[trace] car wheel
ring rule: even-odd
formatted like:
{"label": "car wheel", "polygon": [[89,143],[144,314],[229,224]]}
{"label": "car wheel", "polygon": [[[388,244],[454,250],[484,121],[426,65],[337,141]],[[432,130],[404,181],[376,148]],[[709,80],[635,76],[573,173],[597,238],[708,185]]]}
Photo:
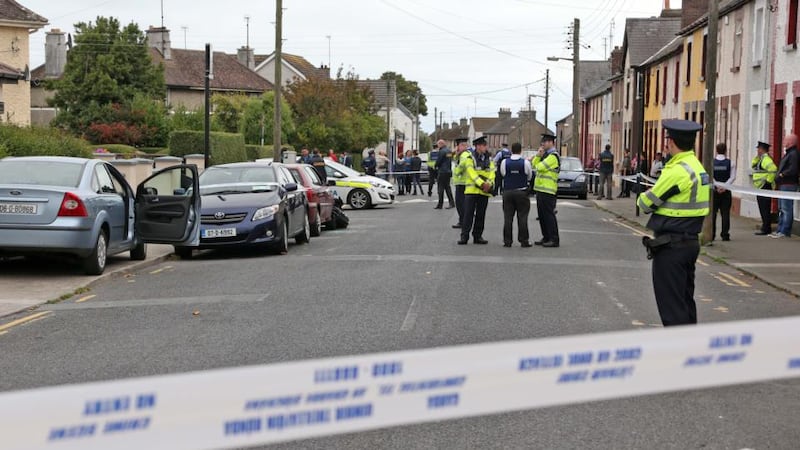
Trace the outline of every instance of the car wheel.
{"label": "car wheel", "polygon": [[302,231],[295,236],[295,242],[298,244],[304,244],[310,241],[311,234],[307,211],[304,215],[304,222]]}
{"label": "car wheel", "polygon": [[130,251],[130,259],[136,261],[141,261],[146,259],[147,253],[147,246],[143,241],[139,241]]}
{"label": "car wheel", "polygon": [[108,252],[107,243],[107,239],[105,231],[101,231],[98,236],[94,249],[90,255],[83,260],[83,265],[86,275],[101,275],[104,271],[106,265]]}
{"label": "car wheel", "polygon": [[175,254],[181,259],[183,260],[187,260],[192,259],[192,247],[175,246],[174,249]]}
{"label": "car wheel", "polygon": [[321,208],[318,204],[317,209],[316,219],[311,228],[311,237],[317,237],[321,235],[322,227]]}
{"label": "car wheel", "polygon": [[363,209],[367,209],[371,207],[371,198],[368,192],[362,189],[355,189],[349,194],[348,199],[348,204],[354,209],[359,210]]}
{"label": "car wheel", "polygon": [[336,230],[338,227],[338,223],[337,223],[335,210],[340,208],[337,206],[333,208],[334,210],[331,214],[331,218],[329,221],[325,223],[325,226],[327,230]]}
{"label": "car wheel", "polygon": [[275,245],[274,250],[277,254],[284,254],[288,253],[288,232],[289,234],[288,225],[288,219],[284,218],[282,226],[282,230],[279,242]]}

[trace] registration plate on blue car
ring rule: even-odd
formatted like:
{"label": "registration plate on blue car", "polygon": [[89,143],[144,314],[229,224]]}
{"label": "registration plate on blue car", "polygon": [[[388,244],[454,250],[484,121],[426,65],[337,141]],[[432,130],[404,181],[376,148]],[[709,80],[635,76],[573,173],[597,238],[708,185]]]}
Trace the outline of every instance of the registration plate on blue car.
{"label": "registration plate on blue car", "polygon": [[0,203],[0,214],[19,214],[30,215],[37,214],[38,209],[36,204],[7,203]]}
{"label": "registration plate on blue car", "polygon": [[202,230],[201,238],[211,238],[234,237],[237,235],[235,228],[221,228],[219,229],[206,229]]}
{"label": "registration plate on blue car", "polygon": [[558,187],[565,188],[567,188],[571,187],[571,183],[569,182],[559,182],[558,185]]}

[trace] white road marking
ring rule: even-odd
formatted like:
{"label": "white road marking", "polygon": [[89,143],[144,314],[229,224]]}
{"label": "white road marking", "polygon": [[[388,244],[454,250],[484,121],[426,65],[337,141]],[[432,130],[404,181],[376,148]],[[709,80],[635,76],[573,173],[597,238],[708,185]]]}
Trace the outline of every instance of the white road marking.
{"label": "white road marking", "polygon": [[416,319],[418,315],[419,306],[416,295],[414,295],[404,320],[401,326],[401,331],[407,331],[411,330],[414,326]]}

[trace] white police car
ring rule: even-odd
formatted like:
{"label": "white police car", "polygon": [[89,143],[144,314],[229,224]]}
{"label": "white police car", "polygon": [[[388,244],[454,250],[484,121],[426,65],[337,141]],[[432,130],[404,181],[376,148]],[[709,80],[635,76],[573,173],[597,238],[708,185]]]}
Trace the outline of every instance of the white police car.
{"label": "white police car", "polygon": [[325,157],[326,171],[328,184],[334,192],[335,196],[354,209],[366,209],[381,205],[392,204],[395,200],[394,186],[387,181],[377,177],[365,175]]}

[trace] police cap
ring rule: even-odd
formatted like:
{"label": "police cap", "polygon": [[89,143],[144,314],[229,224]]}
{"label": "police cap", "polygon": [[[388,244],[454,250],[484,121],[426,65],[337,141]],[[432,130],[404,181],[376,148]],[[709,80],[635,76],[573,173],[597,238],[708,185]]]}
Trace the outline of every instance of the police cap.
{"label": "police cap", "polygon": [[369,151],[368,149],[368,154],[375,154],[375,150],[374,149],[370,149]]}
{"label": "police cap", "polygon": [[702,129],[701,125],[695,122],[687,120],[672,119],[662,120],[662,125],[667,132],[667,135],[672,138],[683,138],[694,139],[696,133]]}
{"label": "police cap", "polygon": [[469,142],[469,138],[467,137],[459,137],[455,139],[456,146],[457,144]]}
{"label": "police cap", "polygon": [[482,136],[477,138],[472,141],[472,144],[476,146],[479,145],[486,145],[487,143],[486,137],[484,136]]}
{"label": "police cap", "polygon": [[770,145],[770,144],[760,141],[759,140],[756,147],[757,149],[759,148],[769,151],[771,146]]}
{"label": "police cap", "polygon": [[541,142],[552,141],[556,141],[556,136],[552,134],[547,133],[543,133],[542,135],[541,133]]}

